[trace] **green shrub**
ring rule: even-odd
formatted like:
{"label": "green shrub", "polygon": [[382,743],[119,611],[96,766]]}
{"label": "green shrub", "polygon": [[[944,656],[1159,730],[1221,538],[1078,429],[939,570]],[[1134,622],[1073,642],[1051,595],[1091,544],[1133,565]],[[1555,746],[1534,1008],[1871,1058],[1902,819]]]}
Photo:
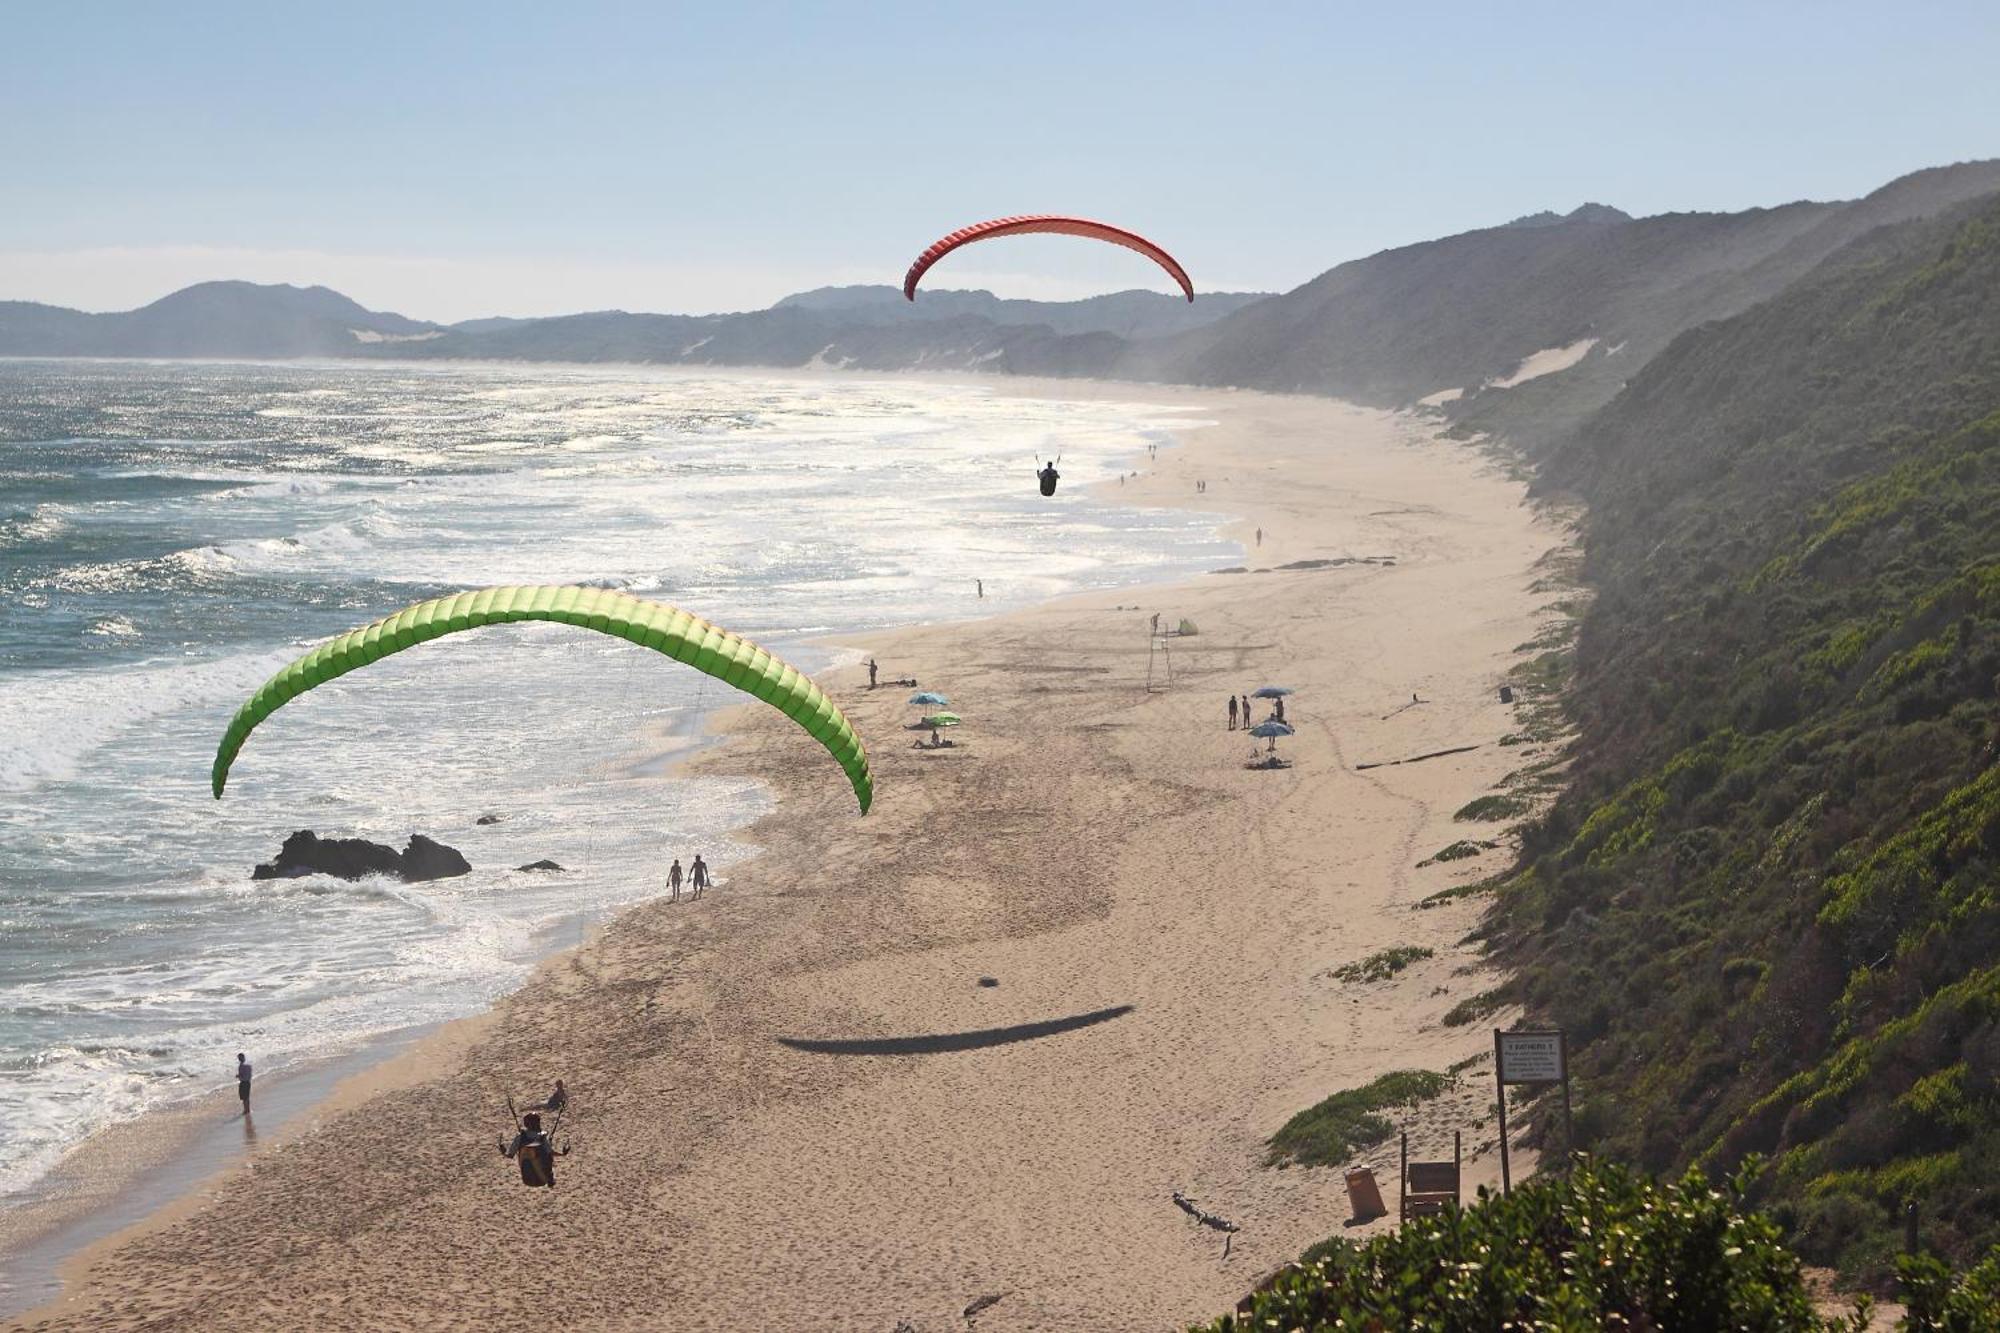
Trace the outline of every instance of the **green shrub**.
{"label": "green shrub", "polygon": [[[1246,1310],[1202,1326],[1210,1333],[1247,1333],[1251,1330],[1556,1330],[1590,1333],[1603,1329],[1802,1331],[1859,1330],[1860,1319],[1818,1315],[1799,1270],[1770,1219],[1746,1209],[1734,1191],[1717,1190],[1696,1170],[1674,1184],[1658,1184],[1617,1167],[1584,1161],[1569,1178],[1536,1179],[1502,1198],[1482,1189],[1474,1206],[1414,1221],[1362,1244],[1336,1238],[1309,1250],[1300,1263],[1246,1302]],[[1986,1290],[1967,1282],[1961,1304]]]}
{"label": "green shrub", "polygon": [[1527,813],[1531,808],[1530,802],[1524,798],[1508,794],[1492,794],[1474,799],[1454,813],[1453,819],[1463,822],[1492,822]]}
{"label": "green shrub", "polygon": [[1355,1150],[1383,1141],[1395,1127],[1377,1112],[1400,1106],[1413,1106],[1437,1096],[1456,1081],[1452,1077],[1431,1071],[1405,1070],[1383,1075],[1364,1087],[1338,1092],[1293,1117],[1270,1140],[1266,1164],[1343,1165],[1350,1161]]}
{"label": "green shrub", "polygon": [[1361,983],[1387,980],[1415,962],[1434,957],[1434,951],[1428,947],[1404,945],[1379,951],[1355,963],[1346,964],[1334,969],[1332,975],[1344,983]]}
{"label": "green shrub", "polygon": [[1441,1022],[1448,1027],[1465,1026],[1489,1016],[1508,1003],[1507,988],[1503,986],[1486,991],[1455,1004],[1444,1016]]}

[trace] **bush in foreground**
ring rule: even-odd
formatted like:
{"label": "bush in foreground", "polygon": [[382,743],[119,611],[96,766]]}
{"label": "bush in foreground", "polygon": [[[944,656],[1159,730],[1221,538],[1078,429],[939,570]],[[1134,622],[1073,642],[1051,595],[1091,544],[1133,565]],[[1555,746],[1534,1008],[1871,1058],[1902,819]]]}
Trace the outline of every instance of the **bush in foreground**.
{"label": "bush in foreground", "polygon": [[1478,1206],[1415,1222],[1362,1245],[1336,1240],[1309,1251],[1302,1264],[1258,1295],[1247,1317],[1222,1319],[1214,1328],[1497,1330],[1512,1327],[1564,1330],[1655,1329],[1815,1330],[1845,1326],[1822,1321],[1804,1287],[1797,1259],[1780,1245],[1776,1227],[1761,1216],[1740,1214],[1733,1200],[1693,1171],[1675,1186],[1656,1185],[1614,1166],[1582,1165],[1571,1178],[1533,1182],[1502,1198],[1482,1192]]}
{"label": "bush in foreground", "polygon": [[[1515,1329],[1581,1333],[1603,1330],[1740,1330],[1744,1333],[1829,1333],[1866,1327],[1866,1311],[1832,1317],[1818,1313],[1802,1279],[1799,1260],[1781,1244],[1775,1223],[1742,1207],[1740,1188],[1717,1190],[1696,1170],[1676,1183],[1657,1183],[1617,1167],[1584,1161],[1570,1178],[1537,1179],[1504,1198],[1483,1191],[1475,1207],[1420,1220],[1361,1244],[1335,1238],[1316,1247],[1247,1302],[1247,1309],[1202,1327],[1209,1333],[1246,1333],[1250,1330],[1458,1331]],[[1902,1326],[1923,1333],[1993,1333],[2000,1328],[2000,1254],[1957,1282],[1934,1260],[1905,1262],[1911,1314]]]}

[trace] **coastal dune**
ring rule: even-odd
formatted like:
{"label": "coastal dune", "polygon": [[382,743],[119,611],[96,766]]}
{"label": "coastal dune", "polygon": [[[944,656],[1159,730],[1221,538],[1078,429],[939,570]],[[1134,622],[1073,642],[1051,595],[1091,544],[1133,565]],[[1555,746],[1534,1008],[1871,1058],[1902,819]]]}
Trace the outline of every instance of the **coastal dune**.
{"label": "coastal dune", "polygon": [[[1526,503],[1520,480],[1417,420],[1316,399],[1070,384],[1011,384],[999,391],[1146,399],[1205,419],[1109,498],[1226,512],[1246,568],[1176,586],[1109,590],[995,618],[886,633],[849,646],[949,696],[966,721],[949,750],[915,750],[907,688],[870,689],[853,662],[820,677],[869,742],[879,801],[866,819],[822,751],[769,710],[734,709],[693,767],[768,781],[777,808],[742,837],[757,850],[699,903],[655,901],[628,911],[495,1008],[341,1090],[337,1113],[211,1185],[212,1195],[84,1253],[63,1299],[16,1322],[31,1329],[505,1328],[938,1330],[976,1327],[1152,1331],[1211,1316],[1304,1246],[1353,1227],[1337,1169],[1266,1166],[1266,1139],[1300,1109],[1394,1069],[1445,1070],[1490,1050],[1485,1024],[1445,1027],[1445,1012],[1495,983],[1462,940],[1477,920],[1476,898],[1418,910],[1419,899],[1495,870],[1503,853],[1418,867],[1447,843],[1502,833],[1452,816],[1535,754],[1498,741],[1521,727],[1496,689],[1555,612],[1541,572],[1565,533]],[[527,1190],[494,1151],[507,1095],[530,1100],[562,1076],[575,1096],[556,1191]],[[1489,1064],[1471,1064],[1457,1090],[1409,1115],[1413,1150],[1435,1157],[1464,1131],[1469,1185],[1496,1181]],[[1268,683],[1291,686],[1287,771],[1249,771],[1252,741],[1225,729],[1225,699]],[[1399,944],[1435,953],[1386,982],[1343,984],[1330,970]],[[1148,690],[1148,621],[1199,628],[1171,642],[1172,686]],[[1174,1191],[1240,1226],[1228,1246],[1173,1205]],[[666,774],[606,784],[636,821]],[[1393,1210],[1394,1144],[1368,1151]],[[1415,765],[1357,767],[1471,746]]]}

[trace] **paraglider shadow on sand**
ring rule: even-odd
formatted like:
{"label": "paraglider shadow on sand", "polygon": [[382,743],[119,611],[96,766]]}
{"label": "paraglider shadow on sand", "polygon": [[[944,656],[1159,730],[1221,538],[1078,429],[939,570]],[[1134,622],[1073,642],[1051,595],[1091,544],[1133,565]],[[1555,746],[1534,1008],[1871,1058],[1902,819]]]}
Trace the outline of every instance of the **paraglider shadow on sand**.
{"label": "paraglider shadow on sand", "polygon": [[1051,1036],[1105,1022],[1133,1011],[1134,1005],[1126,1004],[1061,1018],[988,1029],[882,1038],[820,1039],[777,1037],[779,1043],[795,1050],[834,1055],[920,1055],[981,1049]]}

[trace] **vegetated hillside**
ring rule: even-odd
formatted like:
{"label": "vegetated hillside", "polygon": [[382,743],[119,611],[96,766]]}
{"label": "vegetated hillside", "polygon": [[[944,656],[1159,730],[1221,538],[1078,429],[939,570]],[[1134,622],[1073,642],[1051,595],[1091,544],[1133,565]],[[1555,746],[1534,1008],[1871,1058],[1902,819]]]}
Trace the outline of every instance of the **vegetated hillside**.
{"label": "vegetated hillside", "polygon": [[187,287],[135,311],[95,314],[25,302],[0,302],[0,355],[140,357],[241,357],[274,358],[335,355],[352,352],[366,338],[426,336],[437,327],[390,313],[372,312],[328,288],[221,281]]}
{"label": "vegetated hillside", "polygon": [[977,317],[998,325],[1045,328],[1059,335],[1109,333],[1128,339],[1162,336],[1202,327],[1270,296],[1266,293],[1203,292],[1191,303],[1181,296],[1135,289],[1067,302],[1002,299],[984,290],[921,289],[915,301],[906,300],[899,287],[873,285],[820,288],[782,298],[773,309],[795,308],[836,315],[856,324],[909,324],[963,316]]}
{"label": "vegetated hillside", "polygon": [[726,366],[827,367],[882,371],[917,369],[975,369],[998,373],[1061,375],[1106,375],[1125,343],[1110,332],[1061,336],[1044,326],[1005,326],[980,317],[960,315],[909,323],[856,321],[840,314],[782,305],[765,311],[709,316],[676,316],[607,312],[535,320],[475,333],[450,332],[439,338],[370,346],[357,353],[375,357],[607,362]]}
{"label": "vegetated hillside", "polygon": [[1546,468],[1547,484],[1573,486],[1590,504],[1586,569],[1598,592],[1577,644],[1573,697],[1581,735],[1572,790],[1524,833],[1524,866],[1502,885],[1487,929],[1519,970],[1519,998],[1572,1034],[1581,1144],[1659,1170],[1694,1160],[1723,1169],[1750,1151],[1775,1157],[1764,1188],[1808,1259],[1879,1274],[1905,1197],[1920,1201],[1927,1238],[1962,1259],[2000,1238],[2000,393],[2000,196],[1937,219],[1870,232],[1769,303],[1678,338]]}
{"label": "vegetated hillside", "polygon": [[[1613,209],[1588,204],[1564,218],[1538,217],[1391,250],[1339,266],[1295,290],[1263,301],[1193,333],[1137,344],[1119,361],[1119,373],[1135,377],[1332,394],[1384,406],[1403,406],[1442,390],[1463,390],[1466,396],[1445,409],[1466,428],[1501,432],[1525,442],[1558,437],[1611,397],[1677,334],[1700,323],[1733,315],[1771,296],[1868,228],[1933,214],[2000,187],[2000,162],[1978,162],[1916,172],[1851,203],[1801,203],[1731,214],[1680,213],[1633,220]],[[1588,340],[1597,342],[1575,367],[1509,388],[1487,387],[1539,351]]]}

